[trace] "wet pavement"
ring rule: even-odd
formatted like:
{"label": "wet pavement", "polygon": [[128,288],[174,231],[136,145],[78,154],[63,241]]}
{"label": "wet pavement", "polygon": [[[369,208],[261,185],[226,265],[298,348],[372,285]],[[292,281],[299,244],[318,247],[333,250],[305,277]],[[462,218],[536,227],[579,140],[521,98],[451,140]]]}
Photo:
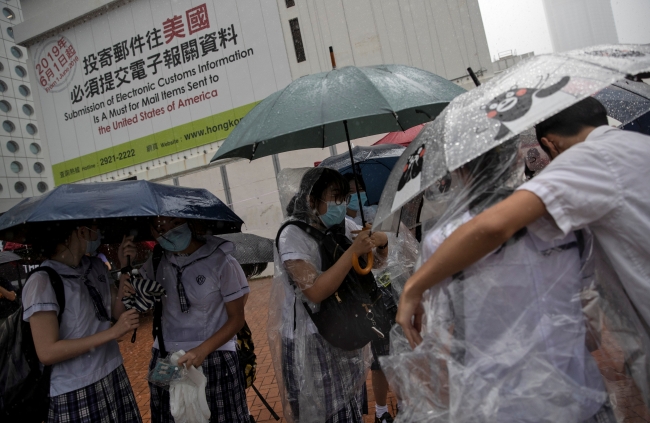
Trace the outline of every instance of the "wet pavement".
{"label": "wet pavement", "polygon": [[[279,416],[283,415],[279,393],[266,336],[266,327],[271,284],[271,278],[250,281],[251,293],[246,308],[246,319],[252,332],[257,356],[257,379],[254,384]],[[650,413],[641,400],[641,395],[633,382],[622,373],[622,353],[604,331],[602,348],[593,353],[603,374],[609,391],[616,393],[616,412],[619,422],[628,423],[650,423]],[[134,345],[130,342],[131,334],[127,334],[118,342],[124,358],[124,364],[132,385],[144,423],[150,423],[149,396],[146,375],[151,352],[152,338],[151,332],[152,324],[152,316],[145,316],[142,321]],[[248,404],[250,412],[258,423],[276,422],[251,387],[247,391]],[[369,415],[364,417],[366,423],[374,423],[374,398],[369,374],[368,379]],[[394,394],[389,393],[389,409],[394,416],[396,408],[396,401]],[[281,422],[286,421],[281,417]]]}

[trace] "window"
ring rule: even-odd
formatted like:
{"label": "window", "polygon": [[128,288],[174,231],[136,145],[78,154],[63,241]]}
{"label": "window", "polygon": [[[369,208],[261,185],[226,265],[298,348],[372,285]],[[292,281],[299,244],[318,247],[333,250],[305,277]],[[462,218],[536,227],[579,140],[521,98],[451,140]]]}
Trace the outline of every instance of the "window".
{"label": "window", "polygon": [[14,153],[18,151],[19,150],[19,146],[15,141],[11,140],[7,142],[6,146],[9,151],[9,152]]}
{"label": "window", "polygon": [[39,174],[43,172],[45,169],[44,165],[42,163],[38,162],[35,162],[33,166],[34,171]]}
{"label": "window", "polygon": [[11,20],[15,19],[15,13],[10,9],[6,7],[2,9],[3,14],[7,19]]}
{"label": "window", "polygon": [[4,100],[0,100],[0,111],[7,113],[12,109],[11,105],[8,101]]}
{"label": "window", "polygon": [[18,173],[22,171],[23,167],[21,163],[17,161],[13,161],[10,165],[11,170],[15,173]]}
{"label": "window", "polygon": [[9,89],[8,88],[7,84],[3,81],[0,80],[0,93],[5,92]]}
{"label": "window", "polygon": [[23,112],[28,116],[29,116],[33,115],[34,111],[33,107],[27,104],[26,104],[22,106],[22,108]]}
{"label": "window", "polygon": [[286,6],[288,8],[295,6],[295,1],[293,0],[285,0]]}
{"label": "window", "polygon": [[20,85],[18,89],[19,89],[20,94],[21,94],[26,97],[30,95],[31,94],[31,90],[25,85]]}
{"label": "window", "polygon": [[23,55],[22,50],[15,46],[11,46],[10,50],[12,54],[15,58],[21,58]]}
{"label": "window", "polygon": [[48,187],[47,183],[43,182],[39,182],[37,185],[37,188],[40,193],[43,193],[47,191],[49,187]]}
{"label": "window", "polygon": [[297,17],[289,21],[296,55],[297,61],[299,63],[307,60],[306,58],[304,49],[300,30],[298,21]]}
{"label": "window", "polygon": [[38,131],[37,127],[34,124],[30,123],[26,125],[26,131],[31,135],[35,135]]}
{"label": "window", "polygon": [[22,181],[21,183],[20,181],[15,183],[14,188],[17,193],[21,194],[26,190],[26,186]]}
{"label": "window", "polygon": [[9,133],[13,132],[15,130],[15,126],[11,121],[7,120],[5,120],[2,125],[4,130]]}
{"label": "window", "polygon": [[35,155],[37,155],[41,152],[41,148],[39,144],[35,143],[31,143],[29,147],[30,151]]}
{"label": "window", "polygon": [[21,66],[16,66],[15,69],[15,73],[21,78],[23,78],[27,76],[27,72],[25,68]]}
{"label": "window", "polygon": [[8,27],[6,31],[10,38],[14,39],[14,36],[13,27]]}

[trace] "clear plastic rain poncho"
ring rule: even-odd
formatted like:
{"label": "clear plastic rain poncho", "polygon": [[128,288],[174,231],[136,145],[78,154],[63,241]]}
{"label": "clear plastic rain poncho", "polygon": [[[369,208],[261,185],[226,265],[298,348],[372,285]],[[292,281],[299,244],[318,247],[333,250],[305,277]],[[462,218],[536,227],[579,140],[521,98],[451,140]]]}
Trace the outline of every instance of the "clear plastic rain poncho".
{"label": "clear plastic rain poncho", "polygon": [[[346,351],[333,347],[321,337],[302,303],[307,303],[313,312],[318,311],[319,305],[310,302],[301,291],[310,287],[321,273],[319,248],[317,244],[297,226],[288,226],[280,238],[280,253],[275,247],[275,273],[269,306],[268,334],[270,347],[282,400],[285,419],[289,422],[311,423],[323,422],[336,413],[344,409],[351,415],[360,413],[361,401],[362,386],[370,364],[369,346],[354,351]],[[278,183],[283,210],[290,209],[288,219],[296,219],[318,226],[320,221],[308,199],[313,185],[325,168],[306,169],[285,169],[278,176]],[[285,264],[280,260],[281,256],[285,259]],[[303,178],[308,171],[310,176]]]}
{"label": "clear plastic rain poncho", "polygon": [[[392,388],[405,404],[396,422],[579,422],[616,421],[631,403],[642,405],[647,393],[647,338],[614,275],[594,271],[595,258],[590,235],[584,230],[552,243],[546,243],[524,228],[503,245],[470,267],[428,290],[423,297],[424,315],[422,344],[412,350],[398,327],[391,332],[391,355],[380,360]],[[423,238],[421,260],[425,261],[456,228],[509,195],[524,181],[524,163],[530,146],[521,147],[520,139],[503,144],[446,176],[425,192],[425,207],[431,220],[430,229]]]}

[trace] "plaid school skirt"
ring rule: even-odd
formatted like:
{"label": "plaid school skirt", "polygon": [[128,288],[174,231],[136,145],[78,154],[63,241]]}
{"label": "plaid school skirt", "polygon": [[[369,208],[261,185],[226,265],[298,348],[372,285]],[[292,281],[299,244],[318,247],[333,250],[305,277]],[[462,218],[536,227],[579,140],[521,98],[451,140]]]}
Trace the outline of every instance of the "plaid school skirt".
{"label": "plaid school skirt", "polygon": [[[207,356],[202,365],[202,370],[207,379],[206,396],[211,413],[210,422],[239,423],[249,423],[249,413],[246,400],[245,385],[242,372],[240,368],[237,353],[232,351],[215,351]],[[161,387],[149,383],[151,397],[150,399],[151,419],[152,423],[168,423],[175,422],[170,410],[169,391]],[[149,366],[149,370],[153,369],[160,354],[158,349],[152,347],[152,358]]]}
{"label": "plaid school skirt", "polygon": [[102,379],[88,386],[50,398],[50,404],[47,421],[49,423],[121,423],[142,422],[135,398],[127,374],[122,364],[118,368]]}
{"label": "plaid school skirt", "polygon": [[[314,354],[307,354],[310,362],[303,365],[310,368],[312,372],[320,371],[324,378],[324,385],[318,395],[324,406],[323,419],[328,414],[332,414],[323,422],[328,423],[363,423],[362,409],[363,403],[363,389],[360,385],[358,395],[354,396],[348,403],[336,410],[334,404],[334,398],[343,396],[344,387],[342,381],[356,379],[354,373],[358,370],[351,366],[341,366],[342,361],[331,352],[333,347],[327,347],[326,342],[319,334],[313,334],[311,340],[316,346]],[[295,422],[300,422],[300,405],[299,401],[301,388],[299,380],[303,375],[297,374],[296,356],[294,339],[282,338],[282,361],[283,377],[289,405]],[[338,374],[340,380],[334,380]],[[349,353],[341,351],[345,355]],[[338,370],[333,372],[333,368]],[[330,375],[335,376],[330,379]]]}

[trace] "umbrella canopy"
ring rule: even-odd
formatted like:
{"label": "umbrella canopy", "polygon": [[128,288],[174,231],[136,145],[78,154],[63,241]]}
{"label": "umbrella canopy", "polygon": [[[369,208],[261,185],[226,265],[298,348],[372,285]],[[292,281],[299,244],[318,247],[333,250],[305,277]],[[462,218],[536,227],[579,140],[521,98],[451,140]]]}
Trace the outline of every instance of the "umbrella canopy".
{"label": "umbrella canopy", "polygon": [[406,148],[412,141],[420,132],[423,128],[425,124],[421,124],[408,129],[404,131],[391,132],[381,139],[372,145],[380,145],[389,144],[400,145]]}
{"label": "umbrella canopy", "polygon": [[592,96],[597,99],[606,107],[609,116],[621,122],[622,127],[639,118],[650,110],[650,85],[642,82],[637,82],[624,79],[605,88]]}
{"label": "umbrella canopy", "polygon": [[226,139],[212,160],[235,157],[253,159],[288,151],[310,148],[322,148],[352,139],[409,128],[429,121],[440,113],[449,102],[466,90],[443,78],[426,71],[402,65],[382,65],[367,67],[348,67],[302,77],[294,81],[285,88],[269,96],[251,110]]}
{"label": "umbrella canopy", "polygon": [[107,220],[97,222],[103,229],[104,243],[120,242],[124,233],[136,233],[138,240],[151,239],[148,220],[142,217],[164,216],[188,218],[203,222],[208,230],[215,234],[240,231],[243,221],[227,206],[215,196],[205,189],[189,188],[153,183],[145,181],[122,181],[116,182],[62,185],[42,196],[25,199],[0,217],[0,239],[29,244],[31,237],[39,236],[40,231],[48,222],[93,219]]}
{"label": "umbrella canopy", "polygon": [[16,261],[22,260],[22,257],[14,253],[7,251],[2,251],[4,252],[0,252],[0,265]]}
{"label": "umbrella canopy", "polygon": [[[387,180],[393,167],[404,150],[402,146],[388,145],[364,147],[356,146],[352,149],[356,171],[361,176],[365,185],[367,198],[370,205],[378,203]],[[319,166],[335,169],[342,174],[353,173],[349,152],[337,155],[327,158],[320,163]]]}
{"label": "umbrella canopy", "polygon": [[220,235],[219,237],[234,243],[236,247],[236,251],[232,255],[240,265],[273,262],[273,240],[252,234],[248,233],[233,233]]}
{"label": "umbrella canopy", "polygon": [[395,214],[404,204],[437,181],[449,171],[454,170],[509,139],[581,100],[626,77],[650,70],[650,46],[628,45],[606,45],[556,54],[536,56],[524,61],[479,87],[458,97],[431,123],[427,125],[406,150],[397,163],[388,180],[381,199],[375,220],[375,228],[397,228]]}

